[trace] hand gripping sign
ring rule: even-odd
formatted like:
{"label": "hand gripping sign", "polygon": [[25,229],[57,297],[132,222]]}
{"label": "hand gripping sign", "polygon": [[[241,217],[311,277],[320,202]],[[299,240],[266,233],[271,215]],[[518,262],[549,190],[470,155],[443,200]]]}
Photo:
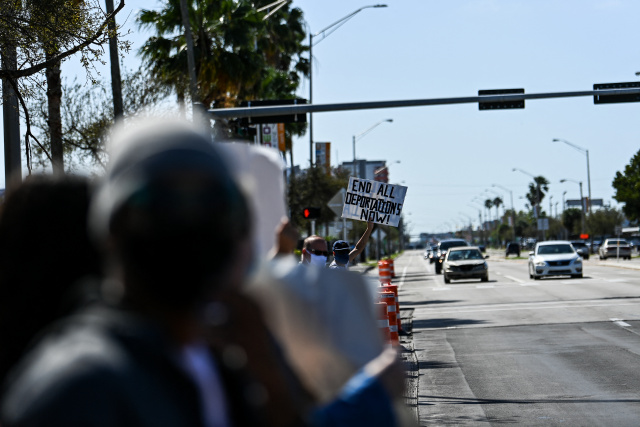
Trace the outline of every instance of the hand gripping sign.
{"label": "hand gripping sign", "polygon": [[372,222],[385,225],[398,226],[405,197],[408,188],[404,186],[388,184],[382,182],[351,177],[346,192],[342,215],[343,218]]}

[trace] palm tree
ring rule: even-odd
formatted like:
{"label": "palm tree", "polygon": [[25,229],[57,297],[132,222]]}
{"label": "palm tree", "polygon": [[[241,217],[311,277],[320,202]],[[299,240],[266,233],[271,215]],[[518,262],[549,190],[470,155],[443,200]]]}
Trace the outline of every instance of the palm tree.
{"label": "palm tree", "polygon": [[[308,73],[308,60],[302,56],[309,48],[303,44],[305,37],[303,15],[300,9],[287,6],[281,8],[267,20],[262,20],[263,14],[255,11],[267,1],[200,0],[189,2],[189,14],[194,42],[196,70],[200,99],[206,107],[233,107],[245,100],[287,98],[293,98],[300,81],[300,76]],[[143,10],[137,20],[141,27],[155,29],[156,35],[148,39],[139,52],[158,83],[172,88],[183,103],[188,85],[186,51],[181,22],[180,4],[178,0],[165,1],[162,11]]]}
{"label": "palm tree", "polygon": [[491,224],[491,209],[493,206],[493,200],[489,199],[486,199],[484,203],[484,205],[488,212],[488,219]]}
{"label": "palm tree", "polygon": [[500,217],[499,212],[499,208],[502,204],[503,206],[503,201],[501,197],[497,197],[493,199],[492,203],[496,208],[496,218],[498,218]]}
{"label": "palm tree", "polygon": [[529,184],[529,191],[526,196],[528,200],[533,207],[540,207],[546,193],[549,189],[549,181],[542,176],[534,177],[534,182]]}

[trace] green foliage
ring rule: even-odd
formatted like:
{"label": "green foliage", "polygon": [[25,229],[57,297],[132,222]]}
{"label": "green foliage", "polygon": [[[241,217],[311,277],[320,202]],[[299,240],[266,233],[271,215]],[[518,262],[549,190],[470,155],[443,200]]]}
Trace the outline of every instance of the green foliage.
{"label": "green foliage", "polygon": [[636,221],[640,220],[640,151],[638,151],[631,160],[629,164],[625,167],[624,173],[617,172],[612,184],[616,192],[614,199],[621,203],[624,203],[623,212],[629,220]]}
{"label": "green foliage", "polygon": [[[0,39],[4,48],[11,46],[16,48],[18,67],[14,70],[0,70],[0,78],[9,77],[16,81],[20,78],[34,76],[46,67],[47,55],[56,54],[51,63],[59,62],[66,57],[75,53],[80,53],[83,65],[89,72],[93,61],[99,61],[105,50],[101,47],[108,42],[108,34],[106,30],[106,15],[99,0],[0,0]],[[31,93],[30,86],[21,86],[21,93],[24,97]],[[120,42],[121,50],[128,50],[130,45],[128,42]],[[118,13],[124,5],[119,6],[114,13]],[[28,82],[18,82],[23,85]],[[36,85],[37,81],[31,83]]]}
{"label": "green foliage", "polygon": [[[104,148],[106,131],[113,125],[113,105],[109,82],[101,82],[88,86],[75,81],[70,85],[64,84],[62,101],[63,145],[65,168],[68,172],[80,169],[104,168],[107,159]],[[150,83],[150,78],[141,70],[126,73],[122,81],[125,119],[145,112],[168,95],[167,91]],[[37,129],[38,137],[45,149],[49,151],[50,143],[46,94],[40,93],[28,104],[33,112],[33,126]],[[43,169],[48,168],[48,162],[43,150],[39,147],[33,147],[32,152],[34,166]]]}
{"label": "green foliage", "polygon": [[531,206],[541,206],[542,201],[549,190],[549,181],[542,176],[538,176],[534,178],[534,182],[529,184],[529,191],[526,195],[526,197],[529,202]]}
{"label": "green foliage", "polygon": [[302,215],[302,210],[308,206],[317,207],[321,208],[320,214],[320,218],[315,221],[317,225],[323,224],[334,220],[336,215],[328,208],[327,203],[339,190],[347,187],[349,173],[340,169],[334,170],[334,174],[327,174],[325,170],[321,168],[310,168],[303,173],[290,180],[288,191],[288,199],[292,222],[300,227],[308,227],[310,221],[304,219]]}
{"label": "green foliage", "polygon": [[596,211],[592,211],[587,219],[587,226],[592,235],[597,236],[602,236],[613,235],[615,231],[615,227],[621,225],[624,219],[624,217],[621,212],[614,208],[608,207]]}
{"label": "green foliage", "polygon": [[[284,6],[266,20],[261,20],[267,12],[255,12],[259,7],[267,5],[271,1],[260,0],[252,2],[244,0],[203,0],[188,2],[190,23],[193,36],[199,94],[201,100],[206,107],[214,106],[219,108],[237,106],[242,100],[293,98],[300,81],[300,76],[309,73],[308,59],[301,57],[308,49],[303,43],[305,36],[303,15],[300,9]],[[183,35],[179,0],[164,1],[162,10],[143,10],[138,18],[139,26],[154,30],[156,35],[147,40],[140,52],[153,77],[158,83],[171,88],[181,97],[186,97],[188,84],[186,42]]]}
{"label": "green foliage", "polygon": [[569,208],[564,211],[562,215],[562,223],[567,230],[568,230],[569,234],[580,234],[582,225],[582,210],[575,208]]}

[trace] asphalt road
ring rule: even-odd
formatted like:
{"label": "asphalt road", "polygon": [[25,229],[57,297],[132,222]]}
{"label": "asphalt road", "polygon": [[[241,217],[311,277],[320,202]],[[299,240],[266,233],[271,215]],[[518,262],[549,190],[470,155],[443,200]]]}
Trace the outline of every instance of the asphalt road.
{"label": "asphalt road", "polygon": [[497,425],[501,424],[595,426],[640,426],[640,260],[602,262],[592,258],[585,262],[583,279],[554,278],[535,281],[528,278],[526,259],[504,259],[503,253],[493,252],[489,258],[490,280],[487,284],[476,280],[444,282],[441,275],[436,275],[433,266],[423,259],[423,251],[406,251],[395,263],[401,310],[411,315],[413,334],[402,344],[414,350],[418,368],[417,405],[420,425]]}

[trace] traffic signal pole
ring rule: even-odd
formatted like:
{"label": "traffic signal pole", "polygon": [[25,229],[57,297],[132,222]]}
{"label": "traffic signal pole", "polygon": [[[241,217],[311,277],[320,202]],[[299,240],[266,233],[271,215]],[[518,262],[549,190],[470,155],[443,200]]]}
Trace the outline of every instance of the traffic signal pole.
{"label": "traffic signal pole", "polygon": [[625,89],[606,89],[582,91],[522,94],[492,95],[484,95],[465,97],[404,100],[362,102],[324,104],[310,104],[275,106],[228,108],[208,110],[212,119],[227,119],[245,117],[259,117],[275,115],[284,115],[355,110],[376,109],[406,107],[476,103],[508,103],[523,100],[527,100],[592,96],[602,100],[610,97],[636,95],[640,95],[640,88],[627,88]]}

